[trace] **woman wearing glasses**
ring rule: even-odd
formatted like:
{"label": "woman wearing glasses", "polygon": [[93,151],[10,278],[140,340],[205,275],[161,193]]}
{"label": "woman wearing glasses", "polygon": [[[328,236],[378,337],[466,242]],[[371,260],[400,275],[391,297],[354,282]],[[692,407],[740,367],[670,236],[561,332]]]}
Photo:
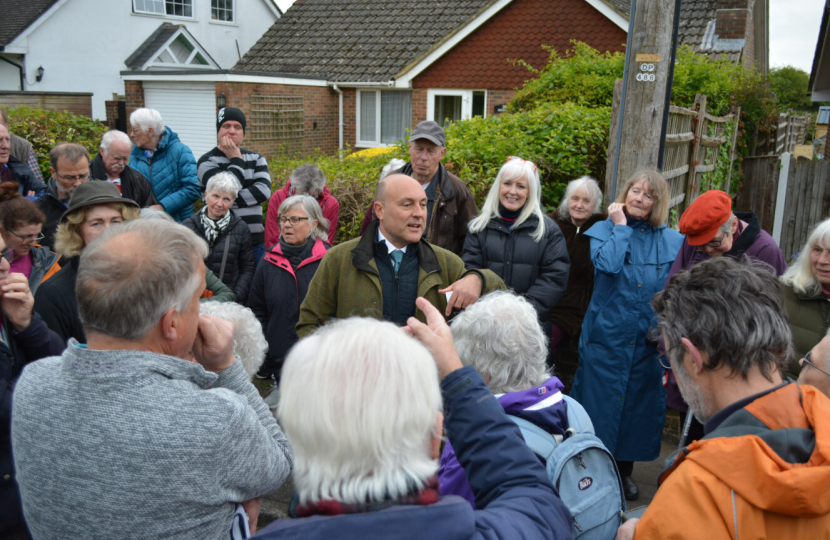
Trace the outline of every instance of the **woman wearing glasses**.
{"label": "woman wearing glasses", "polygon": [[289,350],[298,340],[295,328],[298,321],[300,307],[306,295],[309,284],[329,246],[325,241],[328,237],[329,224],[316,200],[309,195],[295,195],[286,199],[279,205],[277,213],[280,233],[279,242],[267,252],[262,263],[257,267],[247,304],[252,310],[262,325],[269,346],[264,363],[256,376],[260,379],[275,379],[278,383],[283,361]]}
{"label": "woman wearing glasses", "polygon": [[534,308],[545,332],[549,335],[551,311],[562,296],[567,285],[570,265],[565,239],[561,231],[551,218],[545,216],[541,203],[541,189],[539,173],[534,163],[512,155],[500,170],[483,206],[481,214],[469,223],[462,256],[467,269],[490,269],[498,275],[511,290],[527,299]]}
{"label": "woman wearing glasses", "polygon": [[247,225],[231,208],[237,197],[240,185],[235,176],[228,172],[221,172],[209,178],[204,195],[206,205],[182,224],[206,240],[209,246],[209,252],[204,264],[228,287],[234,292],[237,302],[244,305],[247,299],[254,273],[255,267],[250,231]]}
{"label": "woman wearing glasses", "polygon": [[33,202],[20,195],[18,183],[5,182],[0,185],[0,233],[9,252],[10,260],[10,272],[23,274],[29,281],[29,286],[33,295],[41,283],[60,270],[59,260],[61,256],[38,244],[43,238],[41,231],[46,218]]}
{"label": "woman wearing glasses", "polygon": [[593,295],[583,323],[579,346],[579,364],[570,396],[583,405],[593,421],[596,433],[617,460],[627,500],[635,500],[640,492],[631,477],[634,461],[650,461],[659,457],[665,414],[665,395],[656,344],[651,333],[654,315],[650,300],[663,286],[683,239],[679,233],[666,227],[669,205],[668,186],[660,173],[644,170],[631,176],[608,209],[609,219],[595,225],[584,234],[590,238],[590,252],[595,271]]}

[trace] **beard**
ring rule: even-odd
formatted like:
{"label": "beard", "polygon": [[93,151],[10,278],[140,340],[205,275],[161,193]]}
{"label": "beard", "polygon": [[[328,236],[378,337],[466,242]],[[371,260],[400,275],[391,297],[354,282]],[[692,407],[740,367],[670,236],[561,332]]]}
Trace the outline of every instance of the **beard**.
{"label": "beard", "polygon": [[683,397],[689,407],[689,409],[703,425],[718,411],[712,411],[711,406],[707,406],[707,400],[705,394],[699,386],[693,382],[683,366],[676,363],[677,368],[673,370],[680,390]]}

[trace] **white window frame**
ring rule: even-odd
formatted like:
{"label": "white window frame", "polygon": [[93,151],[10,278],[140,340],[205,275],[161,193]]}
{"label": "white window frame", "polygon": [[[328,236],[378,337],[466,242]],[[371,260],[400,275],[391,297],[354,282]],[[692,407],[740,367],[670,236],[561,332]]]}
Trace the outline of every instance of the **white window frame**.
{"label": "white window frame", "polygon": [[209,20],[211,24],[237,25],[236,14],[236,9],[238,0],[229,0],[231,3],[232,20],[228,21],[224,21],[219,19],[213,19],[213,2],[216,0],[211,0],[210,5],[210,16]]}
{"label": "white window frame", "polygon": [[[355,147],[363,148],[384,147],[394,146],[392,144],[385,144],[380,142],[381,136],[381,112],[382,106],[381,91],[396,91],[389,88],[375,89],[367,88],[365,89],[357,89],[356,94],[356,106],[355,110],[356,114],[356,130]],[[375,130],[376,140],[372,141],[360,140],[361,126],[361,94],[364,92],[372,92],[376,94],[376,106]],[[411,91],[409,91],[411,100]],[[403,92],[407,92],[405,89]]]}
{"label": "white window frame", "polygon": [[166,9],[166,4],[167,0],[161,0],[165,7],[165,13],[159,13],[148,11],[139,10],[136,6],[136,1],[132,0],[132,13],[136,15],[159,17],[166,18],[190,20],[196,20],[196,5],[195,7],[196,0],[190,0],[191,6],[191,16],[167,14]]}
{"label": "white window frame", "polygon": [[[219,69],[219,67],[213,60],[207,52],[202,49],[191,35],[183,28],[179,28],[165,43],[164,45],[156,50],[151,58],[142,66],[141,70],[146,70],[154,68],[169,69]],[[189,42],[193,48],[188,57],[183,64],[169,48],[172,43],[180,37],[178,36],[182,36]],[[157,62],[154,60],[166,49],[176,63],[169,63]],[[190,63],[198,53],[207,61],[207,64],[192,64]]]}
{"label": "white window frame", "polygon": [[436,96],[458,96],[462,97],[462,121],[472,117],[473,95],[474,92],[484,92],[484,118],[487,118],[487,110],[488,94],[487,90],[481,89],[474,89],[470,90],[464,89],[428,89],[427,94],[427,120],[435,121],[435,106],[434,104]]}

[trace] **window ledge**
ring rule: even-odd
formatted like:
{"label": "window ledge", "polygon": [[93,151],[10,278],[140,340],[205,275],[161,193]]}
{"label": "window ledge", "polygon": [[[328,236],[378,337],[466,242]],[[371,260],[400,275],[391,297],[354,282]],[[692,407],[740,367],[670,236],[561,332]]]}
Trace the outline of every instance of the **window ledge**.
{"label": "window ledge", "polygon": [[222,26],[226,26],[239,27],[239,23],[234,21],[222,21],[218,20],[210,19],[208,24],[213,24]]}
{"label": "window ledge", "polygon": [[165,15],[150,13],[138,12],[132,11],[131,16],[147,17],[159,19],[163,19],[172,20],[194,22],[198,23],[199,21],[194,17],[175,16],[169,15]]}

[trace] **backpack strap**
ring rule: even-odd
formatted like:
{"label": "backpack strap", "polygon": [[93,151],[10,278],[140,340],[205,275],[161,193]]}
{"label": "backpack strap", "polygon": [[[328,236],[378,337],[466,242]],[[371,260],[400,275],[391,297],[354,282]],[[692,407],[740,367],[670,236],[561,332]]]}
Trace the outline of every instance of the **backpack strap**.
{"label": "backpack strap", "polygon": [[561,435],[554,435],[547,432],[538,426],[527,420],[511,415],[507,416],[519,427],[522,434],[527,445],[533,452],[547,461],[551,456],[558,445],[562,442],[563,438]]}
{"label": "backpack strap", "polygon": [[591,420],[588,414],[582,405],[569,396],[563,394],[562,398],[567,407],[568,431],[575,433],[585,433],[596,434]]}

